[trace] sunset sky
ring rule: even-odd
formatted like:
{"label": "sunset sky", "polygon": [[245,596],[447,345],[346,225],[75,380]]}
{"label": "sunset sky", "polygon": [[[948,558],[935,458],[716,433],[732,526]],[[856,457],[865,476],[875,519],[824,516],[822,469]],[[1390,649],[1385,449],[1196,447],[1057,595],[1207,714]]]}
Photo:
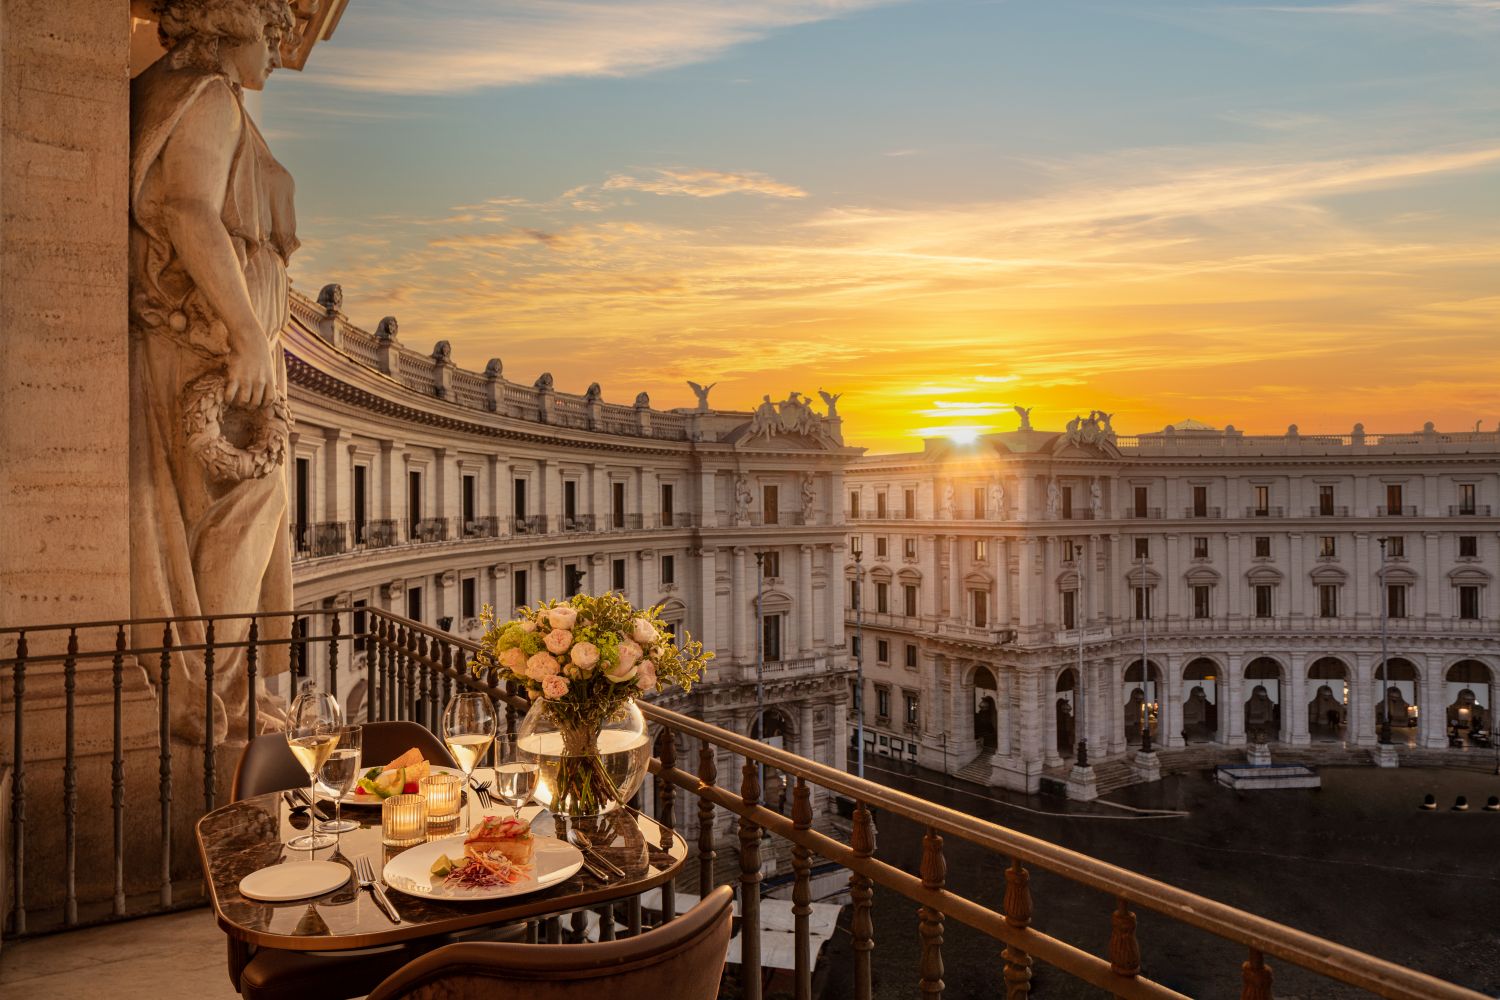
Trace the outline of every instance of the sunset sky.
{"label": "sunset sky", "polygon": [[458,364],[477,368],[498,355],[510,379],[529,383],[545,369],[569,392],[599,380],[606,399],[629,403],[644,388],[658,407],[693,405],[685,380],[716,383],[714,405],[748,409],[765,393],[840,391],[847,440],[879,451],[916,449],[924,431],[1015,428],[1012,404],[1035,406],[1034,425],[1059,428],[1075,413],[1104,408],[1124,434],[1191,417],[1261,433],[1412,429],[1431,419],[1444,429],[1496,428],[1500,394],[1500,0],[1367,0],[1274,3],[1147,0],[735,0],[353,0],[332,42],[319,45],[306,72],[277,74],[260,111],[273,149],[297,178],[300,250],[292,272],[303,292],[340,281],[349,318],[367,328],[395,313],[408,347],[451,339]]}

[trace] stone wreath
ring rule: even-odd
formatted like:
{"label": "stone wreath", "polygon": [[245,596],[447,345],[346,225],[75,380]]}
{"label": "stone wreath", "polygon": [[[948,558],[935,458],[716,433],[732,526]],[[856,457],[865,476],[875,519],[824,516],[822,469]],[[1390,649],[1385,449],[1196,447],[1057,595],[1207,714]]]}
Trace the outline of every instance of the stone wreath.
{"label": "stone wreath", "polygon": [[183,421],[189,449],[215,480],[233,482],[262,478],[283,464],[292,421],[286,398],[279,393],[267,400],[253,416],[253,431],[248,445],[241,447],[225,438],[222,425],[228,405],[225,399],[226,378],[221,372],[207,372],[190,381],[182,392]]}

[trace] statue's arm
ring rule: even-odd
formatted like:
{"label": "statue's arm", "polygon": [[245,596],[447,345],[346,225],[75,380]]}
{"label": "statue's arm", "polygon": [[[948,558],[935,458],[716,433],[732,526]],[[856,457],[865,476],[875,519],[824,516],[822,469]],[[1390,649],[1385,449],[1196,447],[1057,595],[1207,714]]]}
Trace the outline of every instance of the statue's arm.
{"label": "statue's arm", "polygon": [[243,125],[239,104],[227,87],[208,86],[183,114],[162,152],[160,166],[164,191],[164,221],[177,254],[191,278],[227,328],[230,351],[227,367],[226,395],[229,401],[257,408],[275,385],[268,338],[257,318],[234,246],[221,218],[230,168]]}

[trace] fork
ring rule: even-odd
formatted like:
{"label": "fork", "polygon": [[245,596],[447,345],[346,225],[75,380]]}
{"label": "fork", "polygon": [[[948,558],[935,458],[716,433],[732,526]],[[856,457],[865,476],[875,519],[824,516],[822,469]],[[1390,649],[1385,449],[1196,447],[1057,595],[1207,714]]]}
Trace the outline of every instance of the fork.
{"label": "fork", "polygon": [[387,916],[396,923],[401,923],[401,917],[386,896],[383,889],[375,878],[373,867],[368,857],[360,856],[355,859],[355,873],[361,889],[369,889],[376,902]]}
{"label": "fork", "polygon": [[589,838],[579,829],[573,828],[569,831],[571,837],[588,857],[592,858],[596,867],[606,870],[610,874],[616,877],[624,877],[625,873],[623,869],[607,858],[597,849]]}
{"label": "fork", "polygon": [[489,793],[490,781],[480,781],[474,780],[471,776],[470,783],[476,793],[482,808],[489,809],[493,803]]}

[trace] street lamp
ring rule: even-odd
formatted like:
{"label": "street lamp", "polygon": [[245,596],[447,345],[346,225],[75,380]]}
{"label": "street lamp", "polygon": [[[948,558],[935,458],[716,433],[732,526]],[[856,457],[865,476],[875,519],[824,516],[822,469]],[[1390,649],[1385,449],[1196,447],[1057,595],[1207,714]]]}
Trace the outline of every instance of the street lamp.
{"label": "street lamp", "polygon": [[[763,596],[764,574],[763,569],[764,551],[755,551],[757,582],[756,611],[757,624],[756,637],[756,739],[765,742],[764,721],[764,687],[763,683],[764,663],[764,642],[765,636],[763,606]],[[764,789],[764,762],[758,762],[757,767],[759,785]]]}
{"label": "street lamp", "polygon": [[864,758],[865,754],[863,701],[864,691],[863,681],[862,600],[863,587],[862,582],[862,549],[855,551],[854,556],[856,564],[856,586],[854,596],[854,605],[856,616],[855,658],[856,674],[855,710],[857,743],[856,750],[856,773],[862,780],[864,776]]}
{"label": "street lamp", "polygon": [[1152,753],[1149,721],[1149,707],[1150,701],[1146,694],[1150,689],[1151,670],[1148,657],[1149,603],[1149,591],[1146,587],[1146,558],[1143,554],[1140,558],[1140,583],[1142,591],[1142,655],[1141,660],[1143,701],[1140,721],[1141,753]]}
{"label": "street lamp", "polygon": [[1388,622],[1390,597],[1386,581],[1386,559],[1388,538],[1384,536],[1377,538],[1380,551],[1380,566],[1379,570],[1381,613],[1381,707],[1380,712],[1381,722],[1378,739],[1381,743],[1389,744],[1392,737],[1388,689],[1389,685],[1388,640]]}
{"label": "street lamp", "polygon": [[1077,651],[1077,682],[1078,706],[1075,715],[1075,725],[1078,730],[1078,739],[1075,758],[1075,767],[1088,767],[1086,731],[1084,664],[1084,598],[1085,577],[1081,564],[1077,569],[1077,588],[1075,600],[1075,626],[1078,638]]}

